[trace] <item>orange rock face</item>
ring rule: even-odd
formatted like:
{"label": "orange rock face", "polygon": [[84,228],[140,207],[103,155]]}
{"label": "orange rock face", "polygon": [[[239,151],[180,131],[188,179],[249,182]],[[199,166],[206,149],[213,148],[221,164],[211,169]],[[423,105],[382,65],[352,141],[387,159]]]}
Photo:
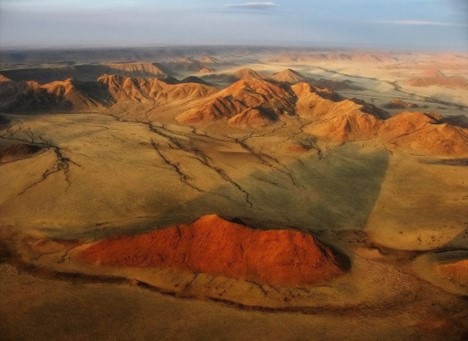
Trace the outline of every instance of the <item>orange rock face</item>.
{"label": "orange rock face", "polygon": [[427,114],[416,112],[403,112],[383,122],[379,131],[379,136],[386,146],[392,148],[409,151],[421,155],[435,155],[458,156],[464,156],[468,155],[468,129],[441,122],[442,117],[432,114]]}
{"label": "orange rock face", "polygon": [[464,286],[468,286],[468,259],[464,259],[453,262],[442,264],[437,265],[436,271],[440,273],[443,277],[451,279],[456,282]]}
{"label": "orange rock face", "polygon": [[113,99],[117,102],[127,102],[161,104],[165,104],[182,100],[195,100],[206,96],[216,91],[214,88],[200,84],[193,83],[169,84],[156,78],[134,78],[115,75],[104,75],[97,79],[109,92]]}
{"label": "orange rock face", "polygon": [[[294,110],[294,105],[295,97],[293,93],[282,88],[270,82],[250,77],[236,82],[227,88],[206,99],[192,109],[177,116],[176,121],[187,124],[200,123],[206,123],[224,118],[228,119],[240,114],[244,114],[230,122],[230,124],[244,126],[245,120],[249,121],[250,125],[256,122],[262,125],[268,120],[273,121],[285,114],[292,114]],[[245,111],[251,109],[256,109],[257,112]]]}
{"label": "orange rock face", "polygon": [[342,274],[343,272],[331,250],[310,235],[291,230],[254,230],[242,225],[230,222],[210,214],[201,218],[192,224],[178,225],[135,236],[122,237],[117,239],[97,241],[80,252],[79,258],[86,262],[108,266],[129,267],[167,267],[240,279],[273,285],[286,286],[296,286],[324,282]]}
{"label": "orange rock face", "polygon": [[45,84],[41,84],[35,81],[17,82],[8,80],[4,77],[0,79],[0,110],[11,111],[47,111],[51,110],[70,111],[74,110],[79,111],[96,111],[101,109],[103,105],[86,94],[83,88],[83,83],[73,81],[71,78],[63,81],[56,81]]}

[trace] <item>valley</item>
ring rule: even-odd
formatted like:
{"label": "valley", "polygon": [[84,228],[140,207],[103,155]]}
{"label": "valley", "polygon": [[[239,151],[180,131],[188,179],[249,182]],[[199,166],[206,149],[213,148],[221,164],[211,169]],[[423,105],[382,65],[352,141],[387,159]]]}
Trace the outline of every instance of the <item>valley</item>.
{"label": "valley", "polygon": [[467,90],[468,70],[467,55],[452,53],[437,54],[370,51],[319,51],[302,49],[214,47],[208,50],[201,48],[108,51],[30,52],[20,56],[1,52],[0,85],[0,289],[2,298],[0,335],[7,339],[112,338],[137,339],[311,339],[459,340],[467,336],[468,160]]}

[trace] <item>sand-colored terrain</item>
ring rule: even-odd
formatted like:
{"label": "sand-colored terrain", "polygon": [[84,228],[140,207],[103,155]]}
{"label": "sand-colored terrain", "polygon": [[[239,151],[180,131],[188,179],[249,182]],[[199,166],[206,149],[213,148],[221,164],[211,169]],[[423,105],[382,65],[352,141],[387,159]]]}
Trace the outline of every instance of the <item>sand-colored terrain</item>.
{"label": "sand-colored terrain", "polygon": [[437,60],[424,54],[265,52],[251,54],[188,54],[141,62],[104,59],[90,68],[77,65],[47,65],[47,69],[61,69],[66,78],[55,78],[43,65],[11,66],[0,80],[0,298],[0,339],[309,339],[460,340],[468,335],[466,294],[468,233],[468,129],[463,122],[466,108],[456,86],[437,93],[440,84],[410,84],[410,78],[437,75],[428,71],[436,67],[446,78],[467,76],[462,55],[442,55]]}
{"label": "sand-colored terrain", "polygon": [[468,263],[466,251],[458,251],[449,251],[425,254],[415,259],[413,266],[419,276],[424,279],[450,292],[464,296],[468,295],[468,276],[467,271]]}

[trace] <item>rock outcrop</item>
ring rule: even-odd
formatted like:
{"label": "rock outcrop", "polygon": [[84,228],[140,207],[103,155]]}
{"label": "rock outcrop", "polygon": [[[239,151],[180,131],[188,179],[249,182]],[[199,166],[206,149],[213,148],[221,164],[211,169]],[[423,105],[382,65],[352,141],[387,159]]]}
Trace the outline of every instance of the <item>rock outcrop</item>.
{"label": "rock outcrop", "polygon": [[[325,88],[321,88],[304,81],[305,77],[290,69],[273,76],[271,81],[263,79],[255,72],[249,69],[241,69],[233,77],[242,78],[221,91],[196,77],[189,77],[183,82],[163,80],[156,78],[138,78],[106,74],[100,77],[94,82],[80,82],[70,79],[43,84],[34,81],[18,82],[0,76],[0,110],[10,112],[104,112],[115,105],[122,110],[130,111],[129,118],[141,114],[141,110],[154,111],[154,115],[165,111],[167,117],[180,123],[192,125],[201,124],[206,125],[218,121],[239,128],[260,128],[278,121],[288,122],[290,117],[301,120],[303,132],[323,141],[339,144],[351,141],[375,140],[391,150],[399,150],[422,156],[468,156],[468,128],[448,123],[449,121],[436,114],[415,112],[403,112],[388,119],[387,113],[362,101],[344,98],[335,92]],[[130,67],[129,72],[139,71]],[[122,64],[125,71],[128,64]]]}
{"label": "rock outcrop", "polygon": [[[77,82],[70,79],[63,81],[55,81],[50,83],[42,84],[35,81],[17,82],[3,78],[0,82],[0,110],[15,112],[29,111],[33,112],[54,111],[98,111],[104,108],[106,98],[97,94],[100,89],[96,89],[96,85],[85,82]],[[92,95],[87,94],[92,92]]]}
{"label": "rock outcrop", "polygon": [[344,273],[336,257],[330,249],[310,235],[295,230],[254,230],[245,226],[227,221],[215,215],[207,215],[191,224],[178,225],[134,236],[128,236],[115,239],[95,242],[83,249],[79,255],[82,261],[106,266],[156,268],[165,267],[250,281],[262,284],[285,286],[293,286],[323,283]]}
{"label": "rock outcrop", "polygon": [[[270,82],[253,78],[247,78],[236,82],[227,88],[208,98],[199,105],[188,111],[178,116],[176,120],[182,123],[206,123],[215,120],[224,119],[229,119],[243,113],[250,109],[256,109],[255,115],[261,114],[263,118],[261,122],[277,120],[281,115],[288,114],[294,114],[294,108],[295,98],[294,93]],[[235,123],[235,119],[229,123]]]}
{"label": "rock outcrop", "polygon": [[195,83],[187,83],[171,84],[156,78],[134,78],[112,75],[103,75],[97,80],[109,93],[115,102],[121,103],[124,102],[132,102],[142,104],[164,104],[177,103],[181,100],[187,101],[200,99],[216,91],[216,89],[206,85]]}

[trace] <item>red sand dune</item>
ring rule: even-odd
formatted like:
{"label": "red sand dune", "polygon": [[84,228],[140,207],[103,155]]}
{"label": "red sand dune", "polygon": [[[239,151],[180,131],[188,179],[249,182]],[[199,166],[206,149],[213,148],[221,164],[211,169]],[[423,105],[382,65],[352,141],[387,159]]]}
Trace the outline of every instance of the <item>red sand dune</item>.
{"label": "red sand dune", "polygon": [[86,262],[111,266],[138,267],[142,268],[155,267],[167,267],[258,282],[267,284],[285,286],[294,286],[324,282],[342,274],[343,272],[331,250],[310,235],[292,230],[254,230],[242,225],[227,221],[215,215],[207,215],[191,224],[178,225],[135,236],[127,236],[116,239],[95,242],[81,252],[78,257]]}

